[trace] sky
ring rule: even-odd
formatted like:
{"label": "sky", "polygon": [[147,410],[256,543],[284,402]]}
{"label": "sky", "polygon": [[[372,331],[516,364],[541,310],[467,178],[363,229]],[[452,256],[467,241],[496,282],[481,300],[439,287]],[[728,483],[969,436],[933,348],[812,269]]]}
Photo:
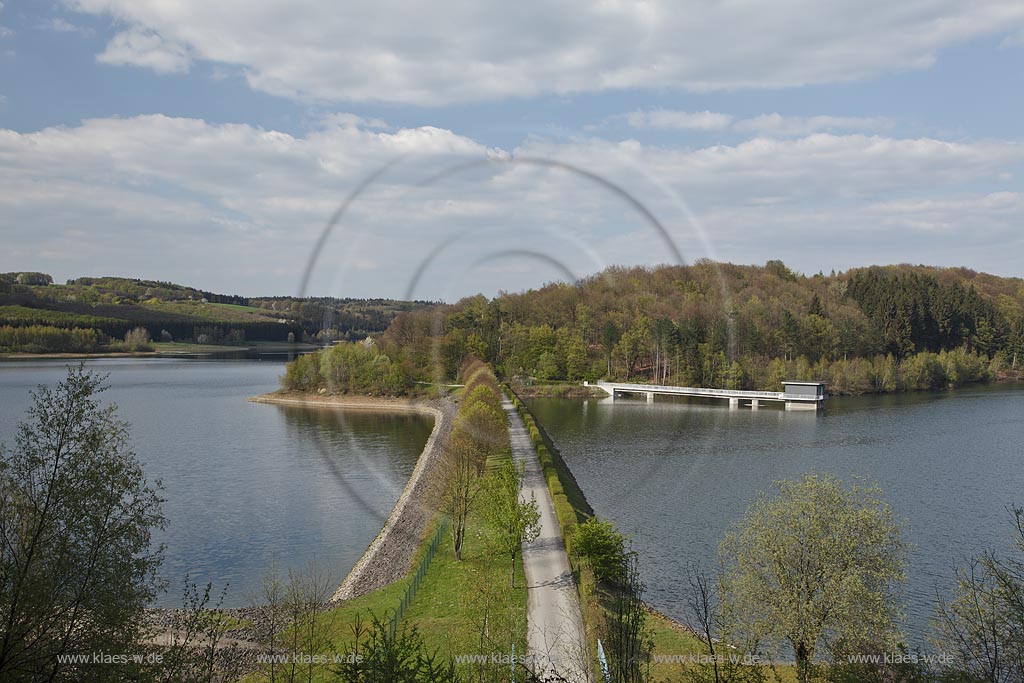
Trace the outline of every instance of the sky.
{"label": "sky", "polygon": [[758,264],[776,258],[807,274],[889,262],[960,266],[1007,276],[1024,277],[1024,4],[1017,0],[555,0],[433,0],[243,2],[239,0],[3,0],[0,4],[0,271],[44,271],[60,282],[72,277],[112,275],[171,281],[222,293],[410,298],[452,301],[477,292],[492,295],[585,276],[609,266],[692,262],[700,258]]}

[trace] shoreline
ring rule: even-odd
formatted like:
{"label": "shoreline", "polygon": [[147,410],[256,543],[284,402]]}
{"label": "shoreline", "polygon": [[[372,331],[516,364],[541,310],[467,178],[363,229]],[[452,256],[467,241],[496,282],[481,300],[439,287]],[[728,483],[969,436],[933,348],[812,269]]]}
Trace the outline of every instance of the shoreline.
{"label": "shoreline", "polygon": [[447,399],[393,399],[362,396],[331,396],[298,392],[278,391],[249,398],[249,402],[297,406],[302,408],[407,412],[432,415],[434,425],[407,483],[381,529],[335,591],[329,602],[334,603],[361,596],[405,578],[419,547],[419,543],[435,515],[429,503],[429,472],[447,443],[454,422],[455,404]]}
{"label": "shoreline", "polygon": [[[426,414],[433,417],[434,425],[410,477],[383,526],[322,608],[329,609],[339,602],[361,596],[405,578],[407,571],[419,549],[419,541],[434,515],[425,498],[430,485],[425,474],[446,443],[454,420],[455,406],[449,399],[418,400],[359,396],[332,396],[280,390],[248,398],[248,402],[302,407],[309,409],[356,410]],[[244,623],[225,632],[226,643],[238,645],[243,653],[254,653],[271,634],[265,604],[219,609]],[[168,640],[176,631],[176,618],[182,614],[182,608],[149,607],[146,611],[149,623],[154,630],[153,638]],[[252,658],[243,656],[243,662]]]}

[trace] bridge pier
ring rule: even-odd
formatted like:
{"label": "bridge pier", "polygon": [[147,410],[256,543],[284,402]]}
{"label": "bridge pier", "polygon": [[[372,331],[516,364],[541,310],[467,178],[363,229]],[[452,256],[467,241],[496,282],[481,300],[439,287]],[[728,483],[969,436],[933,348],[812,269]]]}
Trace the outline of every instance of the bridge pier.
{"label": "bridge pier", "polygon": [[726,399],[731,410],[749,405],[752,410],[757,410],[766,402],[778,402],[783,404],[786,410],[821,410],[827,395],[822,382],[782,382],[787,391],[779,392],[738,390],[726,389],[652,385],[637,383],[615,383],[602,381],[596,384],[609,394],[612,401],[619,399],[621,394],[639,397],[643,395],[647,403],[654,403],[656,394],[705,398]]}

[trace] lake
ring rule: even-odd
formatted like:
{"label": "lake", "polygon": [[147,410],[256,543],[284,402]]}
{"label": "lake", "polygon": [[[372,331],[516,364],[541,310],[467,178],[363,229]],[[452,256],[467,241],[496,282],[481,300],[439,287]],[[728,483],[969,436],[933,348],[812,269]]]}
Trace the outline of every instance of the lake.
{"label": "lake", "polygon": [[1024,386],[992,384],[939,393],[830,398],[823,413],[741,408],[733,411],[721,402],[702,403],[661,397],[651,405],[640,399],[599,400],[531,399],[529,405],[554,440],[598,515],[616,522],[630,537],[639,555],[649,603],[673,617],[686,619],[686,602],[680,587],[687,562],[700,561],[706,570],[715,571],[717,545],[728,528],[773,481],[813,472],[835,474],[849,483],[860,476],[880,485],[898,517],[906,523],[904,538],[913,545],[908,554],[904,595],[907,617],[906,630],[913,645],[923,646],[937,591],[948,593],[954,585],[954,570],[967,556],[987,548],[1010,549],[1013,533],[1007,506],[1024,506],[1024,468],[1021,463],[1024,438]]}
{"label": "lake", "polygon": [[[357,411],[315,410],[246,402],[248,397],[275,390],[284,365],[279,362],[236,360],[109,359],[88,361],[87,367],[110,375],[103,399],[118,404],[120,417],[130,422],[134,447],[149,478],[163,480],[167,529],[156,535],[156,541],[166,544],[166,559],[160,575],[171,584],[157,605],[177,607],[186,574],[201,586],[212,580],[215,592],[228,585],[225,606],[245,606],[258,596],[265,574],[273,567],[286,576],[288,569],[302,570],[314,561],[336,586],[375,537],[405,485],[433,426],[427,416]],[[0,362],[0,440],[12,447],[15,427],[30,403],[29,392],[39,384],[54,385],[64,374],[67,361],[36,361]]]}

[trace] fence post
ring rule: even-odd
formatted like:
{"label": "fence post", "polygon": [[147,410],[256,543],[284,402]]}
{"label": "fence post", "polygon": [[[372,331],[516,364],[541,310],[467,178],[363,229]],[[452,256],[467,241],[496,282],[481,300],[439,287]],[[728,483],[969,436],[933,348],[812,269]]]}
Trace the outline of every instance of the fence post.
{"label": "fence post", "polygon": [[448,520],[444,519],[439,526],[412,578],[399,601],[398,608],[393,611],[390,623],[391,638],[395,636],[398,623],[404,616],[406,609],[411,606],[411,602],[423,581],[427,570],[448,527]]}

